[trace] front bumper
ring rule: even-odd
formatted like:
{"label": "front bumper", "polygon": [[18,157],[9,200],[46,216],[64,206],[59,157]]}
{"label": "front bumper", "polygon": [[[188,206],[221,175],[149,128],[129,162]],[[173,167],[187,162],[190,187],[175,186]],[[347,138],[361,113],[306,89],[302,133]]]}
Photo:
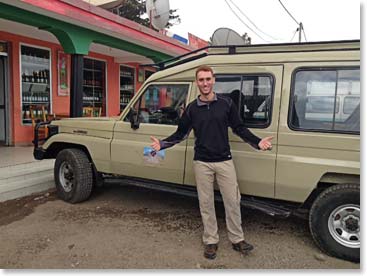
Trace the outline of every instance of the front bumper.
{"label": "front bumper", "polygon": [[36,148],[34,148],[33,155],[36,160],[43,160],[46,154],[46,150],[42,149],[44,148],[38,147]]}
{"label": "front bumper", "polygon": [[[43,143],[52,136],[58,133],[58,126],[54,125],[50,125],[50,122],[41,122],[36,124],[36,126],[34,130],[34,140],[31,142],[34,144],[34,148],[33,155],[36,160],[41,160],[46,158],[46,150],[41,147],[43,146],[39,146],[40,141],[41,142]],[[43,138],[39,137],[39,128],[41,127],[46,127],[48,131],[47,132],[47,136]]]}

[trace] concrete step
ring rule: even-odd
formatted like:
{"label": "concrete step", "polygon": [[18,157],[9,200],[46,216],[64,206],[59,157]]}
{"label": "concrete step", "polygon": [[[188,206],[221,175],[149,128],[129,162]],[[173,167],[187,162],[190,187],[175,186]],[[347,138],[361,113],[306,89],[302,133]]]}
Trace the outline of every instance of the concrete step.
{"label": "concrete step", "polygon": [[53,170],[55,160],[43,160],[41,161],[31,162],[23,164],[19,164],[0,168],[0,182],[3,180],[7,181],[11,178],[16,178],[20,176],[22,177],[31,174],[42,172],[48,170]]}
{"label": "concrete step", "polygon": [[31,162],[24,164],[19,164],[0,168],[0,202],[25,196],[35,193],[43,192],[51,188],[55,187],[54,181],[53,170],[54,160],[41,160],[43,161]]}
{"label": "concrete step", "polygon": [[24,173],[20,173],[16,175],[2,179],[0,177],[0,187],[4,184],[17,182],[19,181],[37,178],[42,178],[40,177],[46,176],[53,175],[53,168],[46,168],[42,170],[28,171]]}
{"label": "concrete step", "polygon": [[0,183],[0,193],[5,192],[11,190],[15,190],[27,187],[28,186],[32,186],[39,183],[43,183],[47,182],[54,181],[54,177],[52,173],[46,171],[46,172],[39,174],[35,174],[31,176],[29,174],[28,177],[24,179],[19,179],[15,181],[1,182]]}
{"label": "concrete step", "polygon": [[54,180],[46,182],[33,184],[33,185],[26,186],[18,189],[14,189],[0,192],[0,202],[4,202],[5,201],[22,197],[37,193],[44,192],[55,187]]}

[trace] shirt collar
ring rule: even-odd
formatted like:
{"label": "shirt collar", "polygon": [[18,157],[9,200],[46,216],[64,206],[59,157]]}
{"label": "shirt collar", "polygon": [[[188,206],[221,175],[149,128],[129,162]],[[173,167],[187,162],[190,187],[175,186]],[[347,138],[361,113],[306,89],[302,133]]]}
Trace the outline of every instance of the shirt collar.
{"label": "shirt collar", "polygon": [[[200,106],[208,105],[210,102],[208,102],[200,100],[200,94],[197,98],[197,105]],[[214,91],[214,96],[213,101],[217,101],[217,96],[215,92]]]}

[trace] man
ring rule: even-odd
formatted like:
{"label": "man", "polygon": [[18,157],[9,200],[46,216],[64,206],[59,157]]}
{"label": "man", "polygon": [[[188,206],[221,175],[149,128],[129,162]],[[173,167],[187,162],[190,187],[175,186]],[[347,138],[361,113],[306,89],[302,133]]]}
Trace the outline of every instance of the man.
{"label": "man", "polygon": [[152,148],[157,151],[171,147],[188,137],[192,128],[196,139],[195,143],[194,169],[199,201],[200,210],[204,227],[203,240],[205,246],[204,251],[204,256],[209,259],[215,259],[219,240],[215,210],[213,185],[216,178],[224,203],[228,235],[234,250],[246,254],[253,249],[252,245],[244,241],[244,236],[241,224],[240,194],[228,139],[228,127],[232,128],[233,132],[256,149],[266,150],[271,149],[271,141],[273,137],[259,138],[250,132],[244,125],[240,118],[234,103],[230,98],[216,94],[213,90],[215,79],[213,71],[209,66],[200,66],[196,71],[196,83],[200,92],[198,98],[189,104],[180,119],[176,132],[162,140],[152,137]]}

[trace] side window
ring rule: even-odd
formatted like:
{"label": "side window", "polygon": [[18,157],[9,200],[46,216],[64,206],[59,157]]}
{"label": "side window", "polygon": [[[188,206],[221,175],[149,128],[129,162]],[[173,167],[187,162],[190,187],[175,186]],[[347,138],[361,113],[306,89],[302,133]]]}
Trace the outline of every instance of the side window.
{"label": "side window", "polygon": [[237,76],[223,75],[224,76],[217,75],[216,78],[214,87],[214,91],[219,94],[222,95],[226,96],[232,99],[236,106],[238,110],[240,106],[240,93],[241,89],[242,77],[241,76]]}
{"label": "side window", "polygon": [[155,124],[176,125],[184,110],[189,88],[189,84],[156,84],[148,86],[148,87],[133,108],[139,113],[139,119],[141,123]]}
{"label": "side window", "polygon": [[252,127],[260,127],[265,128],[270,124],[272,101],[273,81],[271,76],[245,76],[243,80],[242,90],[241,105],[240,113],[246,125]]}
{"label": "side window", "polygon": [[357,108],[360,103],[360,97],[352,96],[346,96],[344,99],[343,110],[343,114],[352,114],[355,109]]}
{"label": "side window", "polygon": [[291,96],[290,117],[290,127],[297,129],[343,132],[343,131],[352,132],[360,132],[360,73],[359,69],[335,69],[311,70],[300,70],[295,73]]}
{"label": "side window", "polygon": [[250,127],[265,128],[270,124],[271,118],[273,83],[273,77],[269,75],[247,75],[239,76],[217,75],[214,90],[219,94],[225,95],[231,98],[238,108],[240,115],[246,126]]}

